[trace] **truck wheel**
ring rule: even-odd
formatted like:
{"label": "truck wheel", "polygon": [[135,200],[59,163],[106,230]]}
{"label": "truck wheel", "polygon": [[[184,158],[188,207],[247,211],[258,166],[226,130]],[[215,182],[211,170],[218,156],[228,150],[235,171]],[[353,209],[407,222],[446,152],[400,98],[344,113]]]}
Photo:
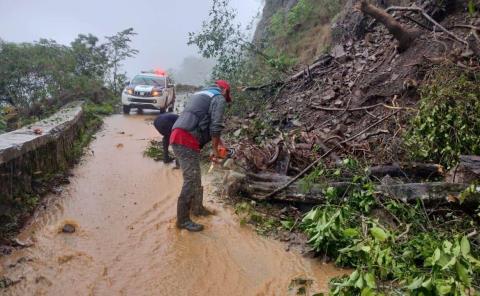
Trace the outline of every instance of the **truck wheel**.
{"label": "truck wheel", "polygon": [[127,105],[123,105],[123,113],[125,114],[129,114],[131,109],[131,107]]}

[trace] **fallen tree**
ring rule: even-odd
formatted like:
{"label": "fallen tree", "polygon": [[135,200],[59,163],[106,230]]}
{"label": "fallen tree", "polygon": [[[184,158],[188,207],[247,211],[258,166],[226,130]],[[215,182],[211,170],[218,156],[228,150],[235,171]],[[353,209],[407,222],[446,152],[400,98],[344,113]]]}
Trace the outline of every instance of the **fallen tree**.
{"label": "fallen tree", "polygon": [[[358,184],[344,181],[338,182],[333,182],[317,183],[306,186],[299,181],[293,182],[281,192],[275,195],[268,194],[286,182],[290,182],[293,178],[282,175],[270,173],[263,173],[257,174],[249,173],[244,175],[235,172],[236,178],[226,178],[230,181],[225,182],[228,194],[233,195],[240,194],[251,199],[259,201],[275,201],[314,204],[319,204],[325,202],[325,193],[328,187],[334,188],[337,194],[341,195]],[[389,198],[393,198],[410,203],[419,200],[427,204],[432,203],[457,202],[462,199],[461,194],[468,188],[469,184],[459,183],[437,182],[431,182],[429,183],[406,183],[380,184],[374,185],[374,189],[382,196]],[[467,202],[478,204],[480,200],[479,196],[475,195],[470,195]]]}
{"label": "fallen tree", "polygon": [[360,2],[360,9],[363,13],[368,15],[372,17],[379,22],[383,24],[399,43],[398,51],[403,51],[410,47],[413,42],[420,34],[418,30],[406,28],[401,24],[392,16],[388,14],[385,10],[378,8],[370,4],[364,0]]}

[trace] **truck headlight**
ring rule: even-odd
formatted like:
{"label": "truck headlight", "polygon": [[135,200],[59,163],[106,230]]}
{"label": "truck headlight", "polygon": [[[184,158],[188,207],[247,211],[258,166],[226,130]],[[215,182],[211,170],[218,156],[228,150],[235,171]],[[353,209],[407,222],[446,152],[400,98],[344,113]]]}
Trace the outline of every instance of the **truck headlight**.
{"label": "truck headlight", "polygon": [[125,95],[126,94],[132,95],[133,93],[133,89],[131,88],[126,88],[124,91]]}
{"label": "truck headlight", "polygon": [[152,96],[156,97],[161,95],[163,93],[160,91],[153,91],[152,94]]}

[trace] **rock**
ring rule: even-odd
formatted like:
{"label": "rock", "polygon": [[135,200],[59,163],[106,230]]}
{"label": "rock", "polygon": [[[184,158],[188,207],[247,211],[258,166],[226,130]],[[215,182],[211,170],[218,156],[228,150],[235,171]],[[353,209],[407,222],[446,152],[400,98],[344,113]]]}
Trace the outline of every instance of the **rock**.
{"label": "rock", "polygon": [[236,130],[233,134],[235,137],[239,137],[242,131],[242,128],[240,128]]}
{"label": "rock", "polygon": [[296,120],[292,120],[291,122],[293,126],[297,127],[301,127],[302,125],[302,123],[298,120],[294,119]]}
{"label": "rock", "polygon": [[76,230],[75,226],[71,224],[68,223],[63,226],[62,231],[64,233],[74,233]]}
{"label": "rock", "polygon": [[480,156],[461,155],[459,164],[448,172],[446,176],[446,182],[455,183],[465,183],[467,184],[476,181],[480,180]]}
{"label": "rock", "polygon": [[336,92],[332,89],[328,89],[330,90],[325,91],[323,95],[323,100],[327,100],[328,101],[336,97]]}
{"label": "rock", "polygon": [[343,45],[339,44],[335,46],[334,47],[332,50],[331,55],[335,58],[341,58],[347,55],[344,49]]}

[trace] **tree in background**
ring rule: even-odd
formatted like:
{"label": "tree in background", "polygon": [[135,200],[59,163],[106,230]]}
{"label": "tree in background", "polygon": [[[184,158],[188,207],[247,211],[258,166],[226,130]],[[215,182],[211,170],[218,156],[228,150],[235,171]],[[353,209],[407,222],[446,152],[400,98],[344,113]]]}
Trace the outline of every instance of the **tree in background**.
{"label": "tree in background", "polygon": [[124,73],[120,73],[121,62],[127,58],[135,55],[138,51],[131,48],[131,37],[135,34],[131,28],[108,37],[106,43],[100,43],[97,37],[90,34],[86,35],[80,34],[69,46],[61,45],[52,40],[43,39],[33,43],[13,43],[0,40],[0,131],[14,129],[53,112],[59,107],[70,101],[81,98],[90,99],[97,103],[106,102],[116,97],[126,79]]}
{"label": "tree in background", "polygon": [[189,39],[188,44],[197,46],[201,55],[205,58],[210,59],[215,59],[217,63],[213,69],[212,74],[212,78],[221,78],[231,81],[233,88],[233,92],[236,99],[236,104],[230,108],[230,112],[238,114],[260,107],[261,102],[254,102],[243,94],[235,90],[244,86],[264,84],[281,80],[287,70],[292,63],[286,56],[278,55],[268,55],[251,42],[250,33],[253,27],[253,22],[244,28],[236,19],[236,11],[230,7],[230,0],[212,0],[212,6],[207,20],[203,22],[201,30],[196,33],[189,33]]}
{"label": "tree in background", "polygon": [[[249,32],[252,30],[253,22],[245,28],[236,21],[237,13],[234,9],[230,7],[230,0],[213,0],[208,20],[203,22],[201,31],[196,33],[189,33],[189,39],[188,44],[197,46],[201,55],[206,58],[212,58],[217,60],[217,63],[213,70],[213,76],[217,77],[219,76],[239,79],[239,73],[246,69],[246,65],[253,60],[260,66],[266,66],[267,69],[256,68],[254,72],[263,73],[259,76],[265,77],[265,71],[258,70],[266,70],[271,74],[277,74],[277,72],[284,72],[289,66],[284,58],[273,55],[268,55],[257,47],[251,40]],[[251,68],[245,74],[250,77],[249,73],[253,73]]]}
{"label": "tree in background", "polygon": [[71,47],[75,60],[75,75],[85,75],[90,77],[103,79],[109,67],[108,63],[109,61],[107,54],[108,54],[108,48],[106,44],[98,44],[98,38],[91,34],[85,35],[80,33],[77,38],[71,43]]}
{"label": "tree in background", "polygon": [[139,51],[131,47],[132,37],[136,35],[133,28],[128,28],[112,36],[108,36],[105,38],[109,41],[106,45],[107,49],[107,54],[109,62],[109,67],[111,70],[111,87],[114,93],[118,95],[123,87],[126,81],[126,77],[125,73],[120,73],[119,71],[121,66],[122,66],[121,62],[128,58],[135,56]]}

